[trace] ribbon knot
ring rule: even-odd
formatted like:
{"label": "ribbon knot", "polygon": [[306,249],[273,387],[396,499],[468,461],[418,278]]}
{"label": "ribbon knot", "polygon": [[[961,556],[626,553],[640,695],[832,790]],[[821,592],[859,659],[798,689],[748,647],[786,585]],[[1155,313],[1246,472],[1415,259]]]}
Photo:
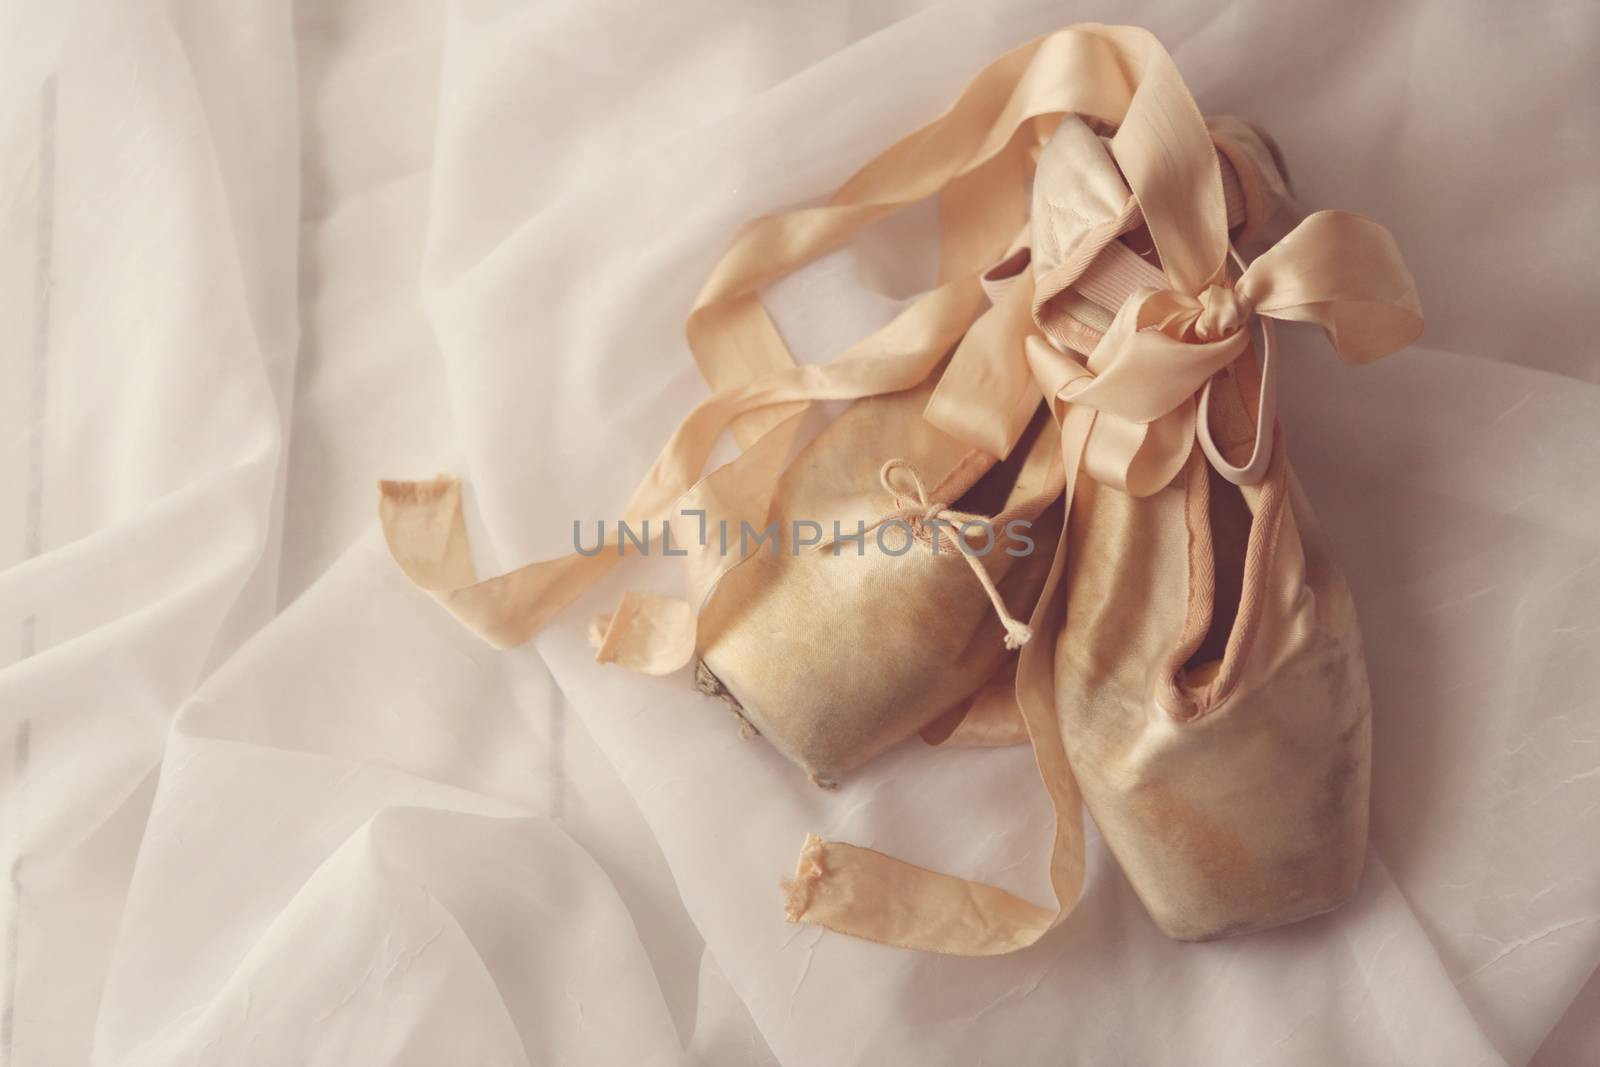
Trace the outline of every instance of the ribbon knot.
{"label": "ribbon knot", "polygon": [[1203,342],[1216,341],[1240,332],[1245,326],[1254,309],[1248,300],[1232,286],[1213,284],[1203,290],[1198,299],[1198,314],[1193,323],[1194,337]]}
{"label": "ribbon knot", "polygon": [[[927,532],[936,523],[951,516],[969,520],[973,517],[951,511],[945,502],[930,499],[925,485],[916,467],[907,460],[894,459],[887,462],[880,470],[880,483],[894,498],[897,510],[874,524],[874,527],[898,519],[910,521]],[[903,494],[895,485],[891,477],[897,471],[902,472],[909,477],[912,483],[912,494]]]}
{"label": "ribbon knot", "polygon": [[[1238,358],[1250,344],[1251,318],[1305,321],[1322,326],[1338,356],[1350,363],[1367,363],[1412,342],[1421,332],[1422,320],[1413,282],[1388,231],[1370,219],[1343,211],[1317,211],[1247,267],[1232,285],[1220,264],[1207,282],[1192,288],[1140,289],[1125,301],[1084,364],[1039,335],[1029,336],[1024,347],[1037,381],[1064,421],[1068,405],[1091,409],[1078,434],[1084,467],[1098,482],[1144,497],[1167,485],[1184,465],[1197,439],[1222,475],[1243,483],[1259,480],[1270,457],[1270,413],[1263,405],[1255,455],[1245,467],[1232,467],[1213,446],[1197,405],[1213,376]],[[1268,377],[1270,356],[1263,353],[1263,378]]]}

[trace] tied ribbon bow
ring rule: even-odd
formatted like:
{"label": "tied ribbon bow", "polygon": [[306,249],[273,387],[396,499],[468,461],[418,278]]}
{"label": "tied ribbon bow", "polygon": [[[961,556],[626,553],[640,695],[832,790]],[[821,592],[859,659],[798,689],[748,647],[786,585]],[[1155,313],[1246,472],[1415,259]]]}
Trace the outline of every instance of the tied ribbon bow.
{"label": "tied ribbon bow", "polygon": [[[1062,419],[1069,404],[1091,409],[1095,414],[1080,443],[1084,468],[1098,481],[1138,496],[1150,495],[1169,483],[1185,463],[1197,438],[1221,473],[1238,483],[1258,481],[1270,456],[1270,404],[1258,412],[1256,456],[1243,468],[1229,466],[1212,445],[1203,413],[1212,376],[1238,358],[1250,343],[1252,319],[1310,322],[1322,326],[1339,358],[1351,363],[1369,363],[1412,342],[1421,334],[1422,319],[1413,281],[1389,232],[1373,220],[1347,212],[1325,211],[1312,214],[1229,283],[1224,274],[1192,294],[1179,289],[1139,289],[1122,306],[1084,366],[1037,334],[1026,339],[1027,358],[1039,385]],[[1262,355],[1264,381],[1269,373],[1271,332]]]}
{"label": "tied ribbon bow", "polygon": [[[1010,650],[1019,649],[1031,639],[1032,633],[1027,624],[1011,615],[993,578],[979,557],[966,543],[966,528],[970,525],[989,526],[989,520],[982,516],[953,510],[945,503],[931,498],[924,481],[915,465],[901,457],[887,461],[880,469],[880,484],[894,498],[895,508],[860,531],[859,537],[888,524],[904,524],[908,531],[922,530],[934,546],[934,552],[942,537],[937,527],[944,526],[954,533],[953,541],[983,588],[1005,630],[1004,647]],[[905,492],[895,483],[894,476],[902,472],[910,481],[910,492]],[[827,542],[816,547],[819,552],[832,548],[838,542]],[[991,529],[988,543],[993,547],[994,539]]]}
{"label": "tied ribbon bow", "polygon": [[[1197,341],[1206,342],[1221,340],[1239,333],[1255,309],[1233,287],[1213,285],[1205,289],[1196,300],[1198,312],[1193,314],[1189,307],[1180,307],[1173,315],[1171,321],[1174,325],[1185,318],[1191,323],[1190,330]],[[1169,291],[1183,303],[1185,299],[1175,291]]]}

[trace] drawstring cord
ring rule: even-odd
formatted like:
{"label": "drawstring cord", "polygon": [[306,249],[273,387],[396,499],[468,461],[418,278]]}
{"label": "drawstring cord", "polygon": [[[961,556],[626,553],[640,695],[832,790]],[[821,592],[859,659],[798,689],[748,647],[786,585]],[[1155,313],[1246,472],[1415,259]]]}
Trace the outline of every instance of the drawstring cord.
{"label": "drawstring cord", "polygon": [[[927,530],[936,522],[948,524],[964,542],[964,535],[960,532],[967,523],[988,523],[983,517],[949,509],[945,503],[930,500],[925,484],[915,466],[905,459],[895,458],[885,463],[880,471],[880,483],[894,497],[896,509],[861,530],[859,537],[891,522],[901,522]],[[1010,614],[992,577],[978,556],[968,551],[963,543],[959,551],[983,587],[1006,631],[1004,642],[1006,649],[1019,649],[1031,639],[1032,631],[1027,625]],[[915,493],[914,498],[905,496],[894,484],[892,476],[898,469],[910,477]],[[817,546],[817,551],[827,550],[836,541]],[[937,530],[930,530],[930,536],[937,538]]]}

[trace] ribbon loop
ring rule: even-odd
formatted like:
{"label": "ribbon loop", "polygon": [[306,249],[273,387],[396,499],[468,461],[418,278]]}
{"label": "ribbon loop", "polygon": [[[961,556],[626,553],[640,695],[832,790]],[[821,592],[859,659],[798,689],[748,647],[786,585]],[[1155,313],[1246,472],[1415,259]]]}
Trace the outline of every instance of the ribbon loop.
{"label": "ribbon loop", "polygon": [[1345,211],[1319,211],[1308,216],[1290,233],[1254,261],[1238,281],[1238,292],[1254,304],[1259,314],[1278,319],[1313,323],[1322,327],[1336,353],[1345,361],[1363,365],[1408,345],[1422,335],[1423,319],[1414,281],[1389,230],[1372,219]]}

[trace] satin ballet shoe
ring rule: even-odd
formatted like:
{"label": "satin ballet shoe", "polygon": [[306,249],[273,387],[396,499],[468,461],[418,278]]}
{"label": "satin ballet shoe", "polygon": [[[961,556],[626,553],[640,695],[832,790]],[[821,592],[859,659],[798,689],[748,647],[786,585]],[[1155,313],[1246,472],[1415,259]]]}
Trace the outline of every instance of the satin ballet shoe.
{"label": "satin ballet shoe", "polygon": [[[1230,338],[1234,348],[1209,377],[1197,371],[1195,400],[1144,428],[1145,440],[1119,464],[1110,455],[1150,390],[1098,402],[1080,380],[1066,391],[1097,405],[1100,422],[1088,435],[1068,522],[1054,668],[1055,711],[1062,745],[1084,803],[1157,927],[1178,940],[1203,940],[1281,925],[1332,909],[1353,894],[1364,864],[1370,777],[1370,700],[1360,638],[1349,590],[1296,483],[1275,416],[1269,327],[1246,323],[1234,279],[1230,289],[1204,293],[1188,327],[1166,327],[1200,358]],[[1045,336],[1083,336],[1093,372],[1111,381],[1116,367],[1102,350],[1131,341],[1103,321],[1166,285],[1156,253],[1130,257],[1124,240],[1108,247],[1062,301],[1040,305],[1039,322]],[[1224,121],[1247,192],[1245,216],[1263,216],[1255,198],[1287,189],[1276,152],[1257,130]],[[1107,159],[1082,144],[1056,173],[1041,165],[1042,180],[1069,184],[1079,168],[1103,168]],[[1139,484],[1139,470],[1162,461],[1161,436],[1172,430],[1194,445],[1169,451],[1182,465]],[[1182,346],[1168,345],[1161,358],[1184,359]],[[1034,265],[1044,275],[1056,267],[1047,259]]]}
{"label": "satin ballet shoe", "polygon": [[[1078,488],[1067,537],[1066,619],[1058,640],[1055,679],[1062,738],[1085,803],[1156,926],[1176,940],[1205,940],[1289,923],[1330,910],[1352,896],[1361,877],[1366,845],[1370,772],[1370,699],[1361,641],[1350,593],[1296,481],[1280,436],[1262,483],[1237,487],[1220,476],[1197,449],[1174,484],[1151,496],[1135,497],[1088,480]],[[1248,353],[1212,391],[1212,436],[1232,462],[1243,464],[1255,446],[1245,398],[1255,396],[1254,366]]]}
{"label": "satin ballet shoe", "polygon": [[[1005,462],[971,448],[933,427],[922,416],[932,385],[856,402],[812,441],[782,476],[774,506],[775,542],[749,556],[723,578],[702,615],[697,682],[704,691],[723,698],[749,726],[824,787],[968,701],[1012,656],[1029,632],[1012,612],[1027,616],[1042,585],[1059,528],[1059,509],[1048,510],[1062,489],[1059,437],[1042,410]],[[968,536],[963,548],[957,530],[965,524]]]}

